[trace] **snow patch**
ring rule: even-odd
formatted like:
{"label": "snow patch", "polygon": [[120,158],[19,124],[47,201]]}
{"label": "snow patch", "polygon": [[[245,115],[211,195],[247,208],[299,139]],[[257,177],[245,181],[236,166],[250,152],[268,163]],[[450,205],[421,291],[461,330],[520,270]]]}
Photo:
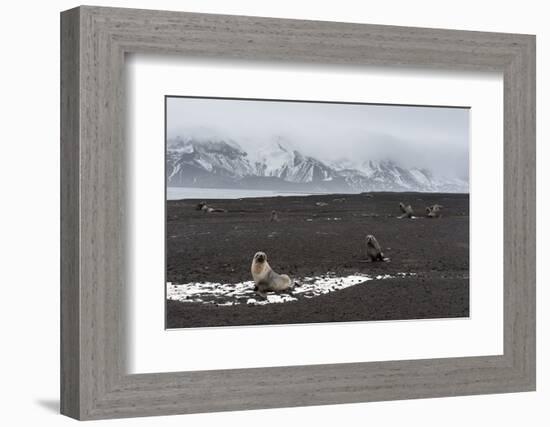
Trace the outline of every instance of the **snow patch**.
{"label": "snow patch", "polygon": [[398,273],[395,277],[389,274],[373,276],[360,273],[346,276],[336,276],[330,272],[325,275],[313,277],[307,277],[295,282],[295,286],[290,292],[278,293],[270,293],[264,299],[254,291],[255,283],[250,281],[236,283],[194,282],[183,284],[167,282],[167,299],[188,303],[195,303],[214,304],[218,306],[232,306],[241,304],[256,305],[277,304],[297,301],[301,299],[309,299],[375,280],[407,277],[415,273]]}

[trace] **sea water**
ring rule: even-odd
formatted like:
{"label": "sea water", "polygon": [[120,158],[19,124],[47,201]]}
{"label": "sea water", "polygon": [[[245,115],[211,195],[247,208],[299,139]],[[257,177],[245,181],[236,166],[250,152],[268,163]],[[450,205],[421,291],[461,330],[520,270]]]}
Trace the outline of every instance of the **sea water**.
{"label": "sea water", "polygon": [[167,200],[196,199],[236,199],[262,197],[291,196],[303,196],[310,195],[310,193],[302,193],[265,190],[235,189],[200,188],[176,187],[167,187]]}

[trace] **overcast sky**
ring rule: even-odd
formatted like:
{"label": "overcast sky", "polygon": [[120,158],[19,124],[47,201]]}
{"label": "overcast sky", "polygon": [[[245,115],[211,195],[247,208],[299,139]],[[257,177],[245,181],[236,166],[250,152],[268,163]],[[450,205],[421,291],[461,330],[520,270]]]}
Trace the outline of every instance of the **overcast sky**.
{"label": "overcast sky", "polygon": [[390,159],[406,167],[416,167],[427,168],[439,175],[468,179],[469,163],[469,108],[424,107],[288,102],[185,98],[169,97],[167,101],[167,138],[182,136],[214,136],[234,139],[246,152],[252,152],[259,147],[275,140],[281,140],[301,152],[326,162],[348,159],[355,161]]}

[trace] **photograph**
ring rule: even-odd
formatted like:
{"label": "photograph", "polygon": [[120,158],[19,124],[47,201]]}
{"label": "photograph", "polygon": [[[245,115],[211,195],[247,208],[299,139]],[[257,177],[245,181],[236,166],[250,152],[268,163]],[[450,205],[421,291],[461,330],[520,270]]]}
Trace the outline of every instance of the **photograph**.
{"label": "photograph", "polygon": [[470,317],[470,178],[470,108],[466,106],[419,105],[276,99],[229,98],[165,95],[165,327],[169,329],[213,327],[462,318]]}

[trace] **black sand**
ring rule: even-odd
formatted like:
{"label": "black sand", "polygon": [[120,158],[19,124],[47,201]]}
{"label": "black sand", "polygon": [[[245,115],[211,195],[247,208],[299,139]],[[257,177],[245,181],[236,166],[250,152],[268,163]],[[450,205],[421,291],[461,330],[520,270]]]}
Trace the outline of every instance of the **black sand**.
{"label": "black sand", "polygon": [[[234,200],[208,200],[208,205],[229,210],[225,213],[206,213],[194,209],[199,200],[167,201],[167,281],[181,283],[210,281],[237,282],[251,280],[250,265],[255,251],[265,251],[274,270],[297,278],[333,272],[341,276],[357,273],[373,275],[416,273],[414,277],[377,280],[306,300],[279,304],[222,306],[198,303],[167,301],[166,328],[350,321],[442,318],[465,317],[469,316],[469,196],[462,194],[373,193],[358,195],[328,195],[261,198]],[[376,236],[390,262],[367,263],[365,253],[365,237],[368,233]],[[397,219],[400,213],[398,203],[402,202],[412,205],[419,217],[415,219]],[[443,205],[442,218],[430,219],[424,217],[425,207],[436,203]],[[279,222],[269,222],[271,210],[278,211]]]}

